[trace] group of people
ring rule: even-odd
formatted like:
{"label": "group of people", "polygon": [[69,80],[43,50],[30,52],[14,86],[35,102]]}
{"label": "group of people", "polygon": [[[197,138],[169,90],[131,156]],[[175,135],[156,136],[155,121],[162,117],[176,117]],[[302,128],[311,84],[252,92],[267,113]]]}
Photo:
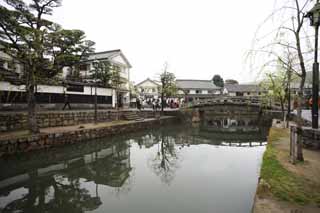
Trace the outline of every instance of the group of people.
{"label": "group of people", "polygon": [[[159,110],[161,109],[161,105],[162,103],[160,98],[145,98],[147,99],[141,98],[137,98],[136,102],[137,108],[138,109],[140,110],[145,108],[146,107],[151,108],[155,111]],[[170,98],[172,99],[165,99],[164,102],[164,108],[179,108],[181,100],[177,99],[176,99]]]}
{"label": "group of people", "polygon": [[137,105],[137,109],[139,110],[144,109],[145,106],[152,106],[153,110],[156,111],[159,109],[161,109],[161,99],[157,98],[158,99],[154,99],[150,100],[152,99],[144,100],[146,99],[137,98],[136,105]]}

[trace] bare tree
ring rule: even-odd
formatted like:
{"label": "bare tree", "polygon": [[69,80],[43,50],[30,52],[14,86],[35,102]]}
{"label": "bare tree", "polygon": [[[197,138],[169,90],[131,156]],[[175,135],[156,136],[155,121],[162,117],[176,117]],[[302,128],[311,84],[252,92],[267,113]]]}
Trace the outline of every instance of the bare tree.
{"label": "bare tree", "polygon": [[[302,115],[303,93],[306,77],[306,73],[310,68],[310,64],[308,63],[312,56],[311,37],[309,34],[309,27],[306,27],[306,21],[305,16],[308,10],[314,4],[309,0],[288,0],[278,5],[279,2],[276,1],[274,10],[264,21],[258,28],[253,43],[252,48],[249,52],[249,58],[250,66],[252,70],[258,69],[263,70],[267,67],[271,68],[274,64],[275,61],[280,61],[286,69],[298,76],[300,80],[298,95],[297,117],[298,117],[297,125],[298,129],[301,129],[303,122]],[[301,136],[299,136],[297,144],[297,159],[303,162],[302,143]],[[272,30],[266,33],[262,33],[265,26],[269,26]]]}

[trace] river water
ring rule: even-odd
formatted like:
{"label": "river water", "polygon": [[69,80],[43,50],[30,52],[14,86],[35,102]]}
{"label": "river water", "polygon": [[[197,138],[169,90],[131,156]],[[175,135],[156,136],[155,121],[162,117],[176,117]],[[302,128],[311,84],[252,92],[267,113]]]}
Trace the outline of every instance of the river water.
{"label": "river water", "polygon": [[142,213],[144,212],[157,213],[169,212],[174,213],[249,213],[252,207],[263,153],[265,149],[266,129],[254,128],[235,129],[229,128],[211,128],[176,126],[169,126],[157,129],[151,129],[131,134],[98,140],[49,150],[21,155],[0,160],[0,212],[64,212],[68,213],[79,212]]}

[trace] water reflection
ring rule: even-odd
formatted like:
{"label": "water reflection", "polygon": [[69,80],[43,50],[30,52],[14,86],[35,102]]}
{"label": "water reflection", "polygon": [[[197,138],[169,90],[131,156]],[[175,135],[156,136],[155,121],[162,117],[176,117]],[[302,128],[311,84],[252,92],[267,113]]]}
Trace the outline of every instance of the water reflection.
{"label": "water reflection", "polygon": [[174,137],[170,137],[164,130],[165,129],[161,129],[160,134],[160,135],[155,134],[157,135],[153,138],[156,140],[148,140],[153,142],[150,143],[157,144],[157,151],[154,156],[151,157],[148,162],[150,167],[156,175],[160,177],[161,181],[169,185],[172,181],[173,180],[175,175],[175,171],[179,168],[179,159],[175,144],[175,139]]}
{"label": "water reflection", "polygon": [[[254,149],[264,145],[266,140],[266,127],[256,126],[256,131],[243,131],[244,128],[254,126],[253,122],[247,122],[237,131],[232,131],[227,134],[208,122],[195,127],[177,126],[170,126],[158,129],[152,129],[132,134],[99,140],[35,153],[25,154],[0,160],[0,212],[123,212],[211,212],[212,208],[220,212],[247,212],[251,207],[251,202],[257,178],[258,167],[262,149]],[[240,203],[230,210],[230,204],[224,202],[224,198],[218,198],[222,194],[229,194],[230,199]],[[234,175],[238,175],[240,184],[238,191],[228,190],[233,185],[230,181]],[[239,127],[244,123],[230,120],[230,124]],[[240,164],[241,160],[246,164],[246,174]],[[231,166],[232,170],[223,169],[235,163],[240,163]],[[202,193],[201,198],[191,196]],[[216,150],[211,147],[225,147]],[[211,186],[215,190],[205,190]],[[143,199],[144,206],[139,207]],[[252,159],[245,159],[252,155]]]}
{"label": "water reflection", "polygon": [[[36,162],[41,158],[41,156],[35,157],[24,155],[25,160],[15,159],[9,159],[10,161],[5,160],[1,161],[1,168],[5,168],[5,164],[9,164],[9,169],[6,169],[1,175],[0,187],[1,197],[10,197],[10,193],[14,190],[23,188],[27,191],[21,195],[19,199],[15,199],[1,207],[3,212],[60,212],[64,211],[71,212],[81,212],[90,211],[98,208],[102,203],[99,194],[99,185],[107,185],[115,188],[118,193],[128,178],[131,170],[130,159],[130,150],[127,142],[112,144],[103,144],[108,146],[99,150],[87,154],[85,148],[80,146],[75,146],[69,147],[65,150],[60,149],[46,153],[38,153],[43,157],[49,153],[51,162]],[[95,193],[90,193],[88,189],[83,186],[83,179],[95,186]],[[68,158],[68,154],[73,152],[77,152],[76,156],[72,157]],[[61,160],[61,157],[67,157],[67,159],[56,163],[55,161]],[[33,167],[40,163],[41,167]],[[100,145],[100,142],[96,142]],[[123,188],[128,189],[128,187]]]}

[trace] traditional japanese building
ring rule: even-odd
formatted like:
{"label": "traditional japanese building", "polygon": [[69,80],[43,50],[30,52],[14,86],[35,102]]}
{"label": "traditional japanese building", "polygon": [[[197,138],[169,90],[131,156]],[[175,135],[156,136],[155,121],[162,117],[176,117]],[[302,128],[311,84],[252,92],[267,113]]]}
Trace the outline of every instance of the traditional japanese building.
{"label": "traditional japanese building", "polygon": [[194,80],[176,79],[176,84],[178,88],[178,94],[185,97],[187,101],[191,101],[196,100],[210,98],[221,94],[221,88],[214,85],[212,81],[208,80]]}
{"label": "traditional japanese building", "polygon": [[[61,108],[60,105],[64,104],[65,99],[65,95],[68,95],[70,102],[74,108],[88,108],[92,107],[94,102],[95,88],[96,84],[93,78],[93,63],[97,61],[101,62],[108,61],[113,67],[117,66],[120,70],[120,75],[122,83],[117,92],[118,96],[117,98],[115,88],[98,85],[97,92],[98,106],[104,108],[115,107],[117,102],[119,106],[128,107],[130,102],[129,84],[130,76],[130,71],[131,65],[120,49],[108,51],[98,52],[89,54],[87,57],[74,67],[65,67],[61,73],[54,78],[43,82],[38,82],[36,93],[36,100],[42,107],[49,108]],[[24,82],[20,79],[23,67],[23,66],[6,54],[0,51],[0,90],[1,96],[0,109],[24,108],[27,102],[25,92],[25,87]]]}

